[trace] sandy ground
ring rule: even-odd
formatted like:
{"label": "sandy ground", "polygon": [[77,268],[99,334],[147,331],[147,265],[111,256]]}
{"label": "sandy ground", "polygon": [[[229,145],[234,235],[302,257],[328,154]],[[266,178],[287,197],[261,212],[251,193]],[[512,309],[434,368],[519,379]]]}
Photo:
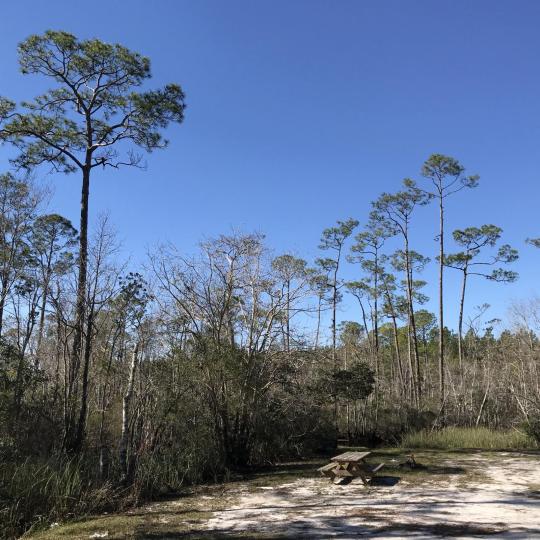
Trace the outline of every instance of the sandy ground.
{"label": "sandy ground", "polygon": [[62,524],[54,524],[46,530],[29,533],[27,537],[42,540],[82,540],[100,538],[110,540],[247,539],[320,538],[479,538],[540,539],[540,453],[454,451],[422,451],[417,454],[417,460],[426,467],[410,470],[399,467],[406,454],[394,451],[374,453],[373,463],[383,459],[386,464],[374,485],[365,487],[358,478],[346,485],[334,485],[328,479],[315,476],[317,463],[284,464],[271,471],[253,475],[247,480],[234,480],[223,485],[199,486],[179,498],[155,502],[121,513],[91,517]]}
{"label": "sandy ground", "polygon": [[512,453],[493,456],[478,454],[454,458],[450,461],[441,461],[441,469],[446,466],[444,474],[421,475],[412,479],[408,477],[382,476],[375,485],[367,488],[357,479],[346,485],[334,485],[324,478],[309,478],[270,487],[249,488],[241,489],[230,508],[214,513],[207,523],[207,531],[224,537],[243,534],[273,538],[356,538],[364,536],[380,538],[478,538],[491,537],[516,539],[529,538],[540,538],[540,457]]}

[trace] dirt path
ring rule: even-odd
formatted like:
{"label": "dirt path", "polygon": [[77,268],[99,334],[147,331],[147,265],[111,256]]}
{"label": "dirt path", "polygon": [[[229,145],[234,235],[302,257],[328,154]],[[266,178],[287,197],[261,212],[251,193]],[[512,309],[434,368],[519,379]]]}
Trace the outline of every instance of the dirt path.
{"label": "dirt path", "polygon": [[377,538],[479,538],[490,537],[515,539],[540,538],[540,455],[518,453],[424,452],[416,454],[417,461],[426,467],[413,470],[399,468],[401,458],[393,453],[375,458],[385,461],[384,473],[373,486],[365,488],[359,479],[347,485],[334,485],[324,478],[314,476],[312,465],[305,466],[303,472],[290,470],[283,474],[266,474],[246,482],[235,482],[222,486],[209,488],[187,497],[164,503],[156,503],[120,515],[104,516],[74,524],[59,526],[37,536],[43,539],[59,538],[159,539],[200,538],[356,538],[365,536]]}

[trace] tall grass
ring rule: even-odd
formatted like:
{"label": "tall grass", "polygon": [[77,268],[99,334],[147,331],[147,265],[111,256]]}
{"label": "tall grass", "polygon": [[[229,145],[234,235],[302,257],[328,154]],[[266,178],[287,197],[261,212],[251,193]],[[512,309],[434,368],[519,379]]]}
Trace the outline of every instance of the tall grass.
{"label": "tall grass", "polygon": [[114,492],[109,485],[94,486],[81,474],[81,463],[77,460],[52,460],[45,462],[28,459],[18,463],[6,461],[0,463],[0,538],[15,538],[32,526],[38,526],[68,517],[84,515],[108,507]]}
{"label": "tall grass", "polygon": [[218,478],[220,471],[211,469],[216,460],[211,451],[190,453],[174,452],[141,456],[133,484],[126,486],[121,485],[119,472],[113,466],[109,472],[110,481],[104,482],[97,477],[97,472],[88,466],[96,458],[91,454],[72,460],[59,456],[47,459],[29,458],[19,461],[13,456],[7,459],[0,458],[0,539],[13,539],[32,528],[44,527],[55,521],[62,521],[100,512],[118,510],[181,488],[186,484],[199,483],[206,479]]}
{"label": "tall grass", "polygon": [[423,430],[408,434],[402,440],[402,447],[413,448],[454,449],[464,448],[494,450],[530,449],[538,447],[537,443],[526,433],[516,430],[494,430],[483,427],[470,428],[456,427],[447,427],[437,431]]}

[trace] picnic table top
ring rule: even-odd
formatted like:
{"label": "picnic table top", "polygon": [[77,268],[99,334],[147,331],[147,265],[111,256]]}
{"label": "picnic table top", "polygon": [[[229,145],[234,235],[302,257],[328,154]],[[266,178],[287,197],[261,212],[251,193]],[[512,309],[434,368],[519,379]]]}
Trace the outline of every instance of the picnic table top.
{"label": "picnic table top", "polygon": [[331,458],[331,461],[340,462],[357,462],[361,461],[372,452],[361,452],[349,451],[351,452],[346,452]]}

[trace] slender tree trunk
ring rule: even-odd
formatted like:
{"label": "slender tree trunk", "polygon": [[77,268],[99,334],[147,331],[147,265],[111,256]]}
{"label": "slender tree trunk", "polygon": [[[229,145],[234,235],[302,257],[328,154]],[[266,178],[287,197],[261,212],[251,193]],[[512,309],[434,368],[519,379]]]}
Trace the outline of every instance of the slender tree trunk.
{"label": "slender tree trunk", "polygon": [[398,330],[397,319],[390,296],[387,291],[387,299],[391,312],[390,314],[392,322],[393,333],[394,341],[394,345],[399,376],[402,388],[404,385],[404,378],[400,347],[399,342]]}
{"label": "slender tree trunk", "polygon": [[438,345],[439,369],[439,387],[441,408],[443,408],[444,402],[445,383],[444,362],[444,317],[443,282],[444,260],[444,211],[442,189],[440,187],[439,192],[440,230],[439,239],[439,341]]}
{"label": "slender tree trunk", "polygon": [[40,308],[40,314],[38,330],[38,336],[36,348],[36,356],[35,363],[36,369],[39,368],[41,348],[44,330],[45,314],[46,305],[47,301],[47,297],[48,293],[47,286],[44,286],[43,295]]}
{"label": "slender tree trunk", "polygon": [[48,293],[48,279],[46,279],[44,283],[43,288],[42,299],[40,309],[40,314],[38,330],[38,336],[36,350],[35,366],[38,370],[40,363],[40,358],[42,342],[44,330],[45,316],[45,312],[47,303]]}
{"label": "slender tree trunk", "polygon": [[[333,280],[332,314],[332,353],[333,369],[335,373],[337,370],[337,329],[336,318],[338,294],[337,282],[337,278],[340,260],[341,248],[340,249],[336,258]],[[336,441],[337,441],[339,435],[338,404],[337,393],[334,399],[334,411],[335,421]]]}
{"label": "slender tree trunk", "polygon": [[463,374],[463,343],[462,332],[463,324],[464,302],[466,289],[467,277],[467,268],[465,268],[463,272],[462,288],[461,292],[460,303],[459,317],[458,324],[458,351],[459,365],[461,374]]}
{"label": "slender tree trunk", "polygon": [[[336,342],[337,344],[336,335],[336,320],[337,298],[337,262],[336,264],[336,269],[334,273],[333,289],[332,306],[332,357],[333,369],[335,373],[337,370],[337,355]],[[339,435],[338,406],[338,402],[337,393],[334,397],[334,419],[336,439],[337,442]]]}
{"label": "slender tree trunk", "polygon": [[40,314],[38,330],[38,336],[36,350],[36,357],[35,361],[36,369],[39,368],[40,361],[41,347],[44,332],[45,312],[47,304],[49,289],[49,285],[51,277],[52,269],[51,270],[52,262],[54,240],[51,240],[48,252],[47,264],[43,278],[43,289],[42,300],[40,308]]}
{"label": "slender tree trunk", "polygon": [[414,368],[412,347],[411,330],[411,319],[409,313],[408,317],[407,330],[407,345],[408,379],[408,397],[412,405],[414,405],[416,401],[415,390],[416,386],[415,379],[415,372]]}
{"label": "slender tree trunk", "polygon": [[[412,270],[410,262],[410,256],[408,239],[408,235],[406,230],[405,239],[405,257],[407,281],[407,299],[408,303],[409,331],[410,339],[412,339],[412,346],[414,354],[414,366],[416,373],[411,372],[411,383],[414,388],[414,393],[418,407],[421,403],[421,375],[420,362],[418,348],[418,343],[416,327],[413,300],[413,283]],[[411,364],[411,354],[409,351],[409,364]]]}
{"label": "slender tree trunk", "polygon": [[475,425],[477,428],[480,422],[481,418],[488,395],[489,390],[490,386],[490,379],[488,374],[488,380],[481,405],[476,420]]}
{"label": "slender tree trunk", "polygon": [[424,327],[422,331],[422,338],[424,358],[424,365],[425,379],[424,381],[425,385],[424,387],[428,389],[428,393],[431,386],[431,378],[430,373],[429,360],[427,348],[427,339],[426,332]]}
{"label": "slender tree trunk", "polygon": [[414,352],[416,371],[416,380],[417,386],[416,391],[418,403],[418,406],[421,406],[422,398],[422,375],[420,359],[419,352],[417,332],[415,318],[414,309],[412,309],[411,314],[411,329],[413,342]]}
{"label": "slender tree trunk", "polygon": [[378,356],[379,348],[378,322],[378,298],[379,294],[378,287],[378,276],[379,272],[378,261],[378,257],[376,253],[375,258],[374,285],[373,293],[374,301],[374,331],[375,351]]}
{"label": "slender tree trunk", "polygon": [[399,339],[397,322],[395,316],[392,316],[392,320],[394,340],[394,344],[398,368],[398,372],[400,377],[401,384],[404,385],[404,378],[401,354],[399,343]]}
{"label": "slender tree trunk", "polygon": [[335,372],[337,369],[337,333],[336,329],[337,327],[336,323],[337,301],[337,271],[338,263],[336,263],[336,268],[334,272],[333,286],[332,307],[332,354],[333,368]]}
{"label": "slender tree trunk", "polygon": [[137,341],[133,349],[127,388],[123,398],[122,417],[122,426],[121,437],[119,447],[119,459],[122,478],[122,482],[126,484],[130,482],[130,468],[128,462],[129,420],[130,422],[130,409],[133,393],[135,377],[138,361],[139,342]]}
{"label": "slender tree trunk", "polygon": [[357,297],[361,310],[364,330],[368,339],[369,349],[370,347],[370,352],[373,353],[373,346],[372,341],[369,335],[369,331],[366,314],[360,295],[357,296]]}
{"label": "slender tree trunk", "polygon": [[321,322],[321,311],[322,297],[320,294],[318,297],[317,319],[316,335],[315,340],[315,348],[317,349],[319,345],[320,324]]}
{"label": "slender tree trunk", "polygon": [[4,316],[5,304],[7,296],[6,286],[2,284],[2,290],[0,294],[0,337],[2,336],[3,326],[3,320]]}
{"label": "slender tree trunk", "polygon": [[55,360],[55,374],[53,396],[53,403],[54,405],[59,398],[60,378],[60,364],[62,353],[62,342],[64,341],[63,336],[63,327],[61,318],[59,314],[59,310],[57,309],[55,314],[56,316],[56,329]]}
{"label": "slender tree trunk", "polygon": [[[378,381],[380,377],[380,365],[379,350],[378,307],[378,298],[379,294],[378,287],[378,275],[379,271],[378,266],[378,257],[376,251],[375,258],[374,282],[373,295],[374,304],[373,307],[373,317],[374,339],[374,354],[375,358],[376,378],[376,388],[378,391]],[[378,404],[378,396],[377,398],[377,406]]]}
{"label": "slender tree trunk", "polygon": [[286,310],[286,349],[287,353],[290,353],[290,280],[287,280],[287,287]]}
{"label": "slender tree trunk", "polygon": [[[352,443],[351,442],[350,416],[350,406],[349,399],[347,399],[346,404],[346,425],[348,444]],[[344,369],[347,370],[348,368],[348,349],[347,344],[344,349]]]}

